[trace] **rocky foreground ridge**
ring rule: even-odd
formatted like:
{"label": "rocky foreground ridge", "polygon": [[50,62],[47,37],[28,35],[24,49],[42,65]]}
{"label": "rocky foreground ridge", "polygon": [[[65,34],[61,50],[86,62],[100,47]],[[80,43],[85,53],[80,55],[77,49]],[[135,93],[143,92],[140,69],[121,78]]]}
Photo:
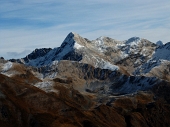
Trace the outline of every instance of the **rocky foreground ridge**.
{"label": "rocky foreground ridge", "polygon": [[107,37],[100,37],[92,41],[82,37],[76,33],[70,32],[59,48],[48,48],[36,49],[24,58],[7,60],[0,58],[0,126],[17,127],[101,127],[166,127],[170,125],[170,97],[169,93],[170,87],[170,42],[164,45],[160,42],[156,44],[144,39],[137,37],[133,37],[125,41],[120,41]]}

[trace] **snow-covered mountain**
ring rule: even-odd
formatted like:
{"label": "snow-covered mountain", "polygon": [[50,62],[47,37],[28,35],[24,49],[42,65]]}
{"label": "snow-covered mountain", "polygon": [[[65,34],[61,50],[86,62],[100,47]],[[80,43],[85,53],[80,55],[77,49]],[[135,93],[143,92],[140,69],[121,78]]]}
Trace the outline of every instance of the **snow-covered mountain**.
{"label": "snow-covered mountain", "polygon": [[71,32],[67,36],[59,48],[48,48],[36,49],[24,58],[18,59],[6,60],[2,57],[0,57],[0,122],[2,126],[46,126],[79,126],[85,127],[94,126],[108,127],[113,126],[121,127],[132,126],[165,126],[170,125],[169,118],[170,120],[169,112],[170,96],[169,92],[170,88],[170,42],[164,45],[160,42],[155,44],[145,39],[134,37],[124,41],[120,41],[107,37],[102,36],[94,40],[89,40],[75,33]]}
{"label": "snow-covered mountain", "polygon": [[[159,47],[155,49],[154,53],[150,59],[136,70],[135,74],[144,74],[149,73],[154,71],[151,71],[156,69],[156,68],[160,69],[158,68],[165,70],[165,67],[167,72],[168,71],[169,73],[169,68],[167,68],[169,66],[170,62],[170,42],[166,43],[165,45],[159,46]],[[159,75],[163,75],[161,72]]]}
{"label": "snow-covered mountain", "polygon": [[114,39],[112,39],[108,37],[100,37],[95,40],[89,41],[91,40],[86,39],[75,33],[72,32],[68,34],[68,35],[63,42],[60,47],[52,49],[39,49],[38,52],[41,51],[38,54],[34,51],[26,57],[18,60],[11,60],[13,61],[17,61],[26,65],[31,66],[37,67],[50,66],[53,62],[54,61],[66,60],[77,61],[83,63],[87,63],[92,65],[95,67],[99,67],[105,69],[112,69],[110,70],[121,69],[115,64],[121,64],[121,62],[132,57],[138,58],[137,59],[133,68],[134,69],[125,69],[129,72],[127,73],[132,73],[136,67],[140,66],[143,63],[151,57],[157,45],[145,39],[142,39],[138,37],[134,37],[129,39],[126,41],[118,41]]}
{"label": "snow-covered mountain", "polygon": [[[11,61],[25,64],[26,66],[35,68],[39,71],[33,73],[37,75],[36,76],[42,79],[47,78],[53,79],[59,76],[63,77],[63,72],[61,76],[60,73],[61,71],[66,72],[60,68],[63,68],[60,63],[64,63],[63,60],[66,60],[68,65],[64,64],[67,71],[67,73],[74,73],[69,71],[70,68],[75,68],[76,71],[76,67],[72,65],[75,62],[80,63],[75,65],[79,67],[81,66],[79,64],[90,65],[96,68],[106,69],[108,70],[120,72],[123,77],[123,75],[132,76],[136,76],[134,80],[139,82],[140,86],[143,82],[147,83],[141,79],[141,81],[139,80],[140,76],[152,77],[156,77],[161,79],[165,79],[164,71],[160,71],[161,69],[154,69],[157,68],[164,68],[163,70],[167,69],[169,67],[170,55],[170,43],[161,46],[160,42],[156,44],[144,39],[137,37],[133,37],[129,39],[124,41],[120,41],[107,37],[102,36],[92,41],[82,37],[76,33],[70,32],[67,36],[63,42],[60,47],[54,48],[53,49],[49,48],[37,49],[30,54],[24,58],[15,60],[9,60]],[[115,82],[119,82],[123,81],[126,85],[126,83],[130,86],[131,83],[128,83],[128,77],[126,82],[122,78],[116,77],[121,80],[113,81]],[[77,73],[78,76],[82,71],[81,67]],[[3,66],[9,67],[10,63],[9,62]],[[163,75],[161,76],[157,76],[159,71]],[[169,78],[166,73],[166,79],[169,80]],[[135,83],[136,86],[138,83]],[[152,86],[151,83],[149,86]],[[86,71],[84,75],[87,73]],[[68,75],[64,76],[68,77]],[[73,75],[69,75],[71,77]]]}
{"label": "snow-covered mountain", "polygon": [[[165,65],[160,63],[166,63],[166,67],[169,67],[169,62],[168,64],[170,54],[169,49],[169,42],[165,45],[159,46],[145,39],[137,37],[133,37],[129,39],[124,41],[120,41],[107,37],[102,36],[92,41],[82,37],[76,33],[71,32],[67,36],[63,42],[60,47],[54,48],[53,49],[49,48],[37,49],[30,54],[24,58],[10,61],[15,62],[22,63],[27,66],[34,68],[32,72],[36,77],[42,80],[47,79],[52,79],[64,77],[72,77],[76,78],[78,82],[74,82],[76,85],[81,79],[82,85],[81,91],[85,91],[86,88],[90,91],[94,91],[103,87],[103,90],[107,93],[111,92],[112,93],[129,93],[150,88],[154,85],[155,82],[159,83],[164,76],[158,76],[158,69],[153,69],[155,66],[159,68],[159,65]],[[104,84],[101,77],[106,75],[109,71],[120,73],[118,76],[112,76],[112,80],[107,77],[111,77],[108,74],[104,80]],[[8,67],[9,68],[13,65],[9,64],[12,62],[7,62],[2,68]],[[6,71],[6,72],[2,70],[1,72],[7,75],[12,71]],[[99,78],[95,77],[96,73],[99,73]],[[80,88],[75,86],[76,90],[80,90]],[[39,88],[42,84],[36,84]],[[170,79],[167,75],[165,79]],[[87,66],[86,70],[84,70],[85,66]],[[99,72],[99,68],[103,70]],[[118,83],[122,84],[117,86]],[[148,73],[153,72],[154,74]]]}
{"label": "snow-covered mountain", "polygon": [[31,66],[37,68],[42,68],[45,70],[51,71],[55,69],[59,61],[64,60],[76,61],[80,63],[89,64],[97,68],[108,69],[113,71],[118,70],[124,74],[131,75],[142,75],[147,73],[151,71],[153,67],[158,67],[163,62],[170,61],[169,43],[163,45],[161,41],[158,41],[156,44],[144,39],[137,37],[133,37],[129,39],[124,41],[120,41],[107,37],[102,36],[94,40],[89,40],[86,38],[84,38],[79,35],[75,33],[71,32],[67,36],[63,42],[60,47],[54,48],[53,49],[49,48],[37,49],[28,55],[24,58],[15,60],[13,59],[9,61],[22,63],[28,66]]}
{"label": "snow-covered mountain", "polygon": [[164,45],[158,47],[154,52],[154,53],[150,59],[145,63],[137,69],[136,70],[135,74],[143,74],[147,75],[154,76],[164,79],[168,79],[169,81],[170,77],[169,78],[170,71],[170,67],[169,69],[170,65],[170,42],[169,42]]}
{"label": "snow-covered mountain", "polygon": [[[40,67],[49,65],[54,62],[52,61],[68,60],[77,61],[85,63],[89,63],[96,67],[99,67],[107,69],[118,69],[118,67],[114,65],[108,60],[104,56],[102,52],[106,51],[106,48],[109,47],[109,43],[113,45],[111,42],[104,44],[105,42],[101,40],[103,38],[99,38],[95,41],[92,41],[92,42],[79,36],[78,34],[70,32],[63,42],[60,47],[52,49],[46,49],[45,53],[36,57],[30,58],[30,56],[34,56],[34,52],[33,52],[26,57],[15,61],[25,64],[29,66]],[[108,40],[107,38],[106,41]],[[113,41],[115,40],[110,40]],[[16,60],[11,60],[14,61]]]}

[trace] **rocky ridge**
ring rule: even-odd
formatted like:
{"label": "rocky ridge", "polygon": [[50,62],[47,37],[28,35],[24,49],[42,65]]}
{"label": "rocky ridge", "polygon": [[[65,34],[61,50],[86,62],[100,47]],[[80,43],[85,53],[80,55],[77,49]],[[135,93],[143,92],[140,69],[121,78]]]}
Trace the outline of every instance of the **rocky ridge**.
{"label": "rocky ridge", "polygon": [[[0,57],[0,124],[4,126],[15,127],[13,126],[20,127],[25,126],[32,127],[47,126],[51,127],[55,126],[68,127],[95,127],[100,126],[113,127],[124,127],[137,126],[141,127],[145,126],[152,127],[166,126],[170,124],[169,107],[170,100],[169,98],[170,82],[169,71],[170,73],[169,43],[162,45],[157,45],[145,39],[137,37],[133,37],[125,41],[119,41],[106,37],[101,37],[91,41],[75,33],[70,32],[63,42],[60,47],[52,49],[50,48],[37,49],[24,58],[19,59],[5,60]],[[14,124],[10,124],[9,120]]]}

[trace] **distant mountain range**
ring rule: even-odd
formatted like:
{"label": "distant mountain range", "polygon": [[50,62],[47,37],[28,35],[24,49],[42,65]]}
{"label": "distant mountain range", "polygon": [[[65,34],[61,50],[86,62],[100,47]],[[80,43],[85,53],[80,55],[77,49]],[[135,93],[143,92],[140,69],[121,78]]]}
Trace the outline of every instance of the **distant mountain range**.
{"label": "distant mountain range", "polygon": [[75,33],[70,32],[63,42],[60,47],[52,49],[50,48],[35,49],[35,50],[24,58],[18,59],[11,59],[10,62],[16,62],[24,64],[28,66],[37,67],[35,68],[47,67],[51,66],[55,61],[55,63],[63,60],[76,61],[80,63],[90,64],[96,68],[106,69],[113,70],[120,70],[121,72],[125,71],[131,75],[144,75],[156,67],[160,66],[162,62],[163,63],[168,63],[170,60],[170,43],[166,43],[165,45],[159,40],[156,44],[144,39],[137,37],[133,37],[125,41],[119,41],[112,39],[108,37],[100,37],[95,40],[89,41],[91,40],[86,39]]}
{"label": "distant mountain range", "polygon": [[[4,126],[23,126],[25,125],[33,127],[46,126],[77,126],[88,127],[107,126],[105,127],[142,126],[155,127],[160,125],[163,126],[170,125],[169,121],[170,117],[167,113],[164,117],[160,112],[154,110],[160,109],[163,112],[170,112],[170,110],[165,106],[169,106],[170,100],[169,96],[170,84],[170,42],[165,44],[159,41],[155,44],[146,39],[134,37],[124,41],[120,41],[107,37],[100,37],[92,41],[82,37],[75,33],[71,32],[67,36],[59,48],[46,48],[36,49],[25,57],[20,59],[5,60],[2,56],[0,59],[0,100],[0,109],[1,113],[0,118],[0,123]],[[15,121],[13,125],[7,122],[9,121]],[[111,112],[118,118],[112,117]],[[162,107],[159,107],[160,101]],[[82,118],[78,118],[80,114]],[[162,121],[159,119],[165,119]]]}

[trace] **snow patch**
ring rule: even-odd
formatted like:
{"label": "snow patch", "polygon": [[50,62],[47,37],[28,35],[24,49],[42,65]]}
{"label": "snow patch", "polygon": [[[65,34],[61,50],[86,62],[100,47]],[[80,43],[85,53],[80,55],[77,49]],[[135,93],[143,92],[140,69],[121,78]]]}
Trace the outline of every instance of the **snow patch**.
{"label": "snow patch", "polygon": [[106,62],[103,67],[103,69],[108,69],[114,71],[119,69],[119,67],[108,62]]}
{"label": "snow patch", "polygon": [[35,84],[34,85],[34,86],[47,92],[51,91],[52,89],[53,83],[49,81],[42,81],[44,82],[39,82]]}
{"label": "snow patch", "polygon": [[5,72],[11,69],[13,65],[12,62],[8,62],[4,64],[2,71]]}
{"label": "snow patch", "polygon": [[56,60],[52,62],[51,67],[54,66],[56,67],[58,64],[58,60]]}
{"label": "snow patch", "polygon": [[97,39],[95,42],[96,45],[101,46],[99,45],[104,45],[103,38],[102,36],[98,38]]}
{"label": "snow patch", "polygon": [[102,52],[106,51],[107,46],[105,44],[103,40],[104,37],[102,36],[96,39],[97,40],[92,41],[94,48],[95,49],[99,50],[98,51]]}
{"label": "snow patch", "polygon": [[133,45],[137,45],[140,41],[141,43],[141,39],[138,37],[133,37],[129,39],[126,41],[126,44],[128,44],[132,46]]}
{"label": "snow patch", "polygon": [[79,49],[85,47],[81,45],[76,42],[75,41],[74,48]]}

